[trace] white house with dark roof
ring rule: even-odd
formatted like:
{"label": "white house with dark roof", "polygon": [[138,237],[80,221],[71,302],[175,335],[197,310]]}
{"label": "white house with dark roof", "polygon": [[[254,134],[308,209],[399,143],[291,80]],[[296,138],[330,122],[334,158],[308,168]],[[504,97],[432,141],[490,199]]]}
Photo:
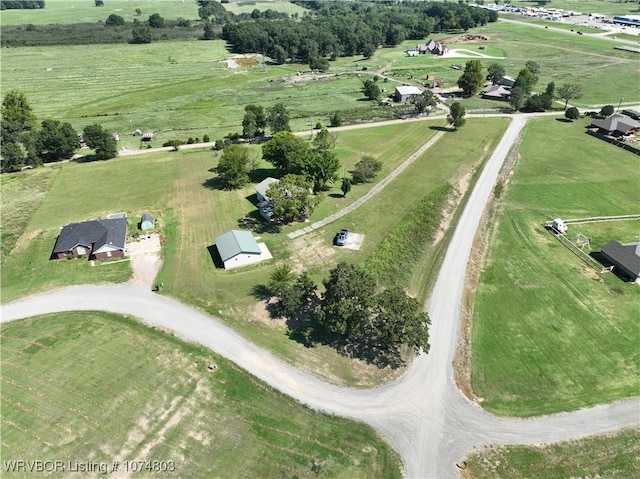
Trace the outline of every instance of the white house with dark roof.
{"label": "white house with dark roof", "polygon": [[258,244],[253,236],[249,231],[235,230],[231,230],[217,237],[215,243],[222,261],[225,269],[231,269],[257,263],[272,257],[265,244]]}

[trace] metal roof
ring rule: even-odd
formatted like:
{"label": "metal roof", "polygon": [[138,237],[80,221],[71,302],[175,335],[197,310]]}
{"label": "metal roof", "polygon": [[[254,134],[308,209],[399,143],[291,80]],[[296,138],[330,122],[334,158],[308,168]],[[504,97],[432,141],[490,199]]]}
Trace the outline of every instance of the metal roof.
{"label": "metal roof", "polygon": [[146,213],[141,216],[141,222],[149,221],[149,222],[153,223],[154,221],[152,214]]}
{"label": "metal roof", "polygon": [[412,86],[398,86],[397,88],[396,86],[396,90],[401,96],[412,95],[418,95],[422,94],[422,89],[421,91],[418,87]]}
{"label": "metal roof", "polygon": [[632,273],[637,277],[640,276],[640,257],[638,254],[638,243],[627,245],[623,245],[616,241],[611,241],[602,247],[602,253],[614,262],[617,263],[625,269]]}
{"label": "metal roof", "polygon": [[247,231],[236,230],[232,230],[217,237],[215,241],[218,251],[223,262],[236,256],[243,253],[250,254],[260,254],[261,251],[259,246],[251,233]]}
{"label": "metal roof", "polygon": [[275,178],[271,177],[267,177],[262,181],[255,186],[256,191],[260,194],[263,198],[268,199],[268,197],[267,193],[271,185],[271,184],[279,182],[279,180]]}

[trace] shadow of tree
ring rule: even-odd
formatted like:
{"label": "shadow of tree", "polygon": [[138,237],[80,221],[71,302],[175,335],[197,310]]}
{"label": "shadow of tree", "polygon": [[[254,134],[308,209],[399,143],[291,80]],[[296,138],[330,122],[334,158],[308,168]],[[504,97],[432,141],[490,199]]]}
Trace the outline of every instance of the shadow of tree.
{"label": "shadow of tree", "polygon": [[223,183],[219,177],[215,176],[204,181],[202,185],[206,188],[213,190],[223,190],[225,189]]}
{"label": "shadow of tree", "polygon": [[429,126],[429,129],[436,131],[452,132],[456,130],[453,129],[448,127],[438,126]]}

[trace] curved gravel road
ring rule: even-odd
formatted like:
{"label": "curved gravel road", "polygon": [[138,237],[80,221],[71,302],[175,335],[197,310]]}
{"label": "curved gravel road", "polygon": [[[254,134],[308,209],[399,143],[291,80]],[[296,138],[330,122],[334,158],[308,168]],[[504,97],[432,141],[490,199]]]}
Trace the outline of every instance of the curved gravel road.
{"label": "curved gravel road", "polygon": [[419,356],[401,377],[383,386],[367,390],[345,388],[329,384],[310,373],[297,369],[251,343],[214,318],[170,298],[156,295],[144,286],[130,283],[111,286],[79,286],[33,296],[2,306],[0,321],[5,322],[45,313],[75,310],[102,310],[140,317],[147,323],[173,332],[184,339],[204,345],[232,361],[275,388],[316,409],[365,421],[380,431],[401,455],[407,478],[457,478],[455,462],[460,461],[473,447],[496,443],[504,444],[553,442],[586,435],[608,432],[627,426],[640,424],[640,397],[572,412],[530,419],[503,418],[492,415],[466,399],[454,385],[452,362],[455,350],[466,267],[476,229],[504,159],[526,122],[527,114],[514,118],[481,175],[455,230],[427,308],[432,321],[430,353]]}

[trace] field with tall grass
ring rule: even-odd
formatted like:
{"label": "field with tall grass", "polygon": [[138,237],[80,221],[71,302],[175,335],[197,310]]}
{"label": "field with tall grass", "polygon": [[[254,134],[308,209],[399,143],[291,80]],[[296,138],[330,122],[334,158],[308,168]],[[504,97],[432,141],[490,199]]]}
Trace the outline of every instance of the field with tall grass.
{"label": "field with tall grass", "polygon": [[[638,213],[639,200],[637,156],[585,134],[584,129],[589,120],[567,123],[546,118],[531,120],[526,127],[518,161],[503,197],[489,240],[489,253],[482,271],[474,308],[472,386],[485,408],[498,414],[529,416],[569,410],[636,395],[640,387],[640,355],[637,347],[640,337],[637,320],[640,295],[637,285],[625,282],[615,275],[592,270],[543,228],[542,223],[557,217],[574,218]],[[604,243],[614,239],[622,243],[638,241],[639,220],[570,226],[567,236],[571,240],[579,231],[592,238],[591,248],[596,253]]]}

